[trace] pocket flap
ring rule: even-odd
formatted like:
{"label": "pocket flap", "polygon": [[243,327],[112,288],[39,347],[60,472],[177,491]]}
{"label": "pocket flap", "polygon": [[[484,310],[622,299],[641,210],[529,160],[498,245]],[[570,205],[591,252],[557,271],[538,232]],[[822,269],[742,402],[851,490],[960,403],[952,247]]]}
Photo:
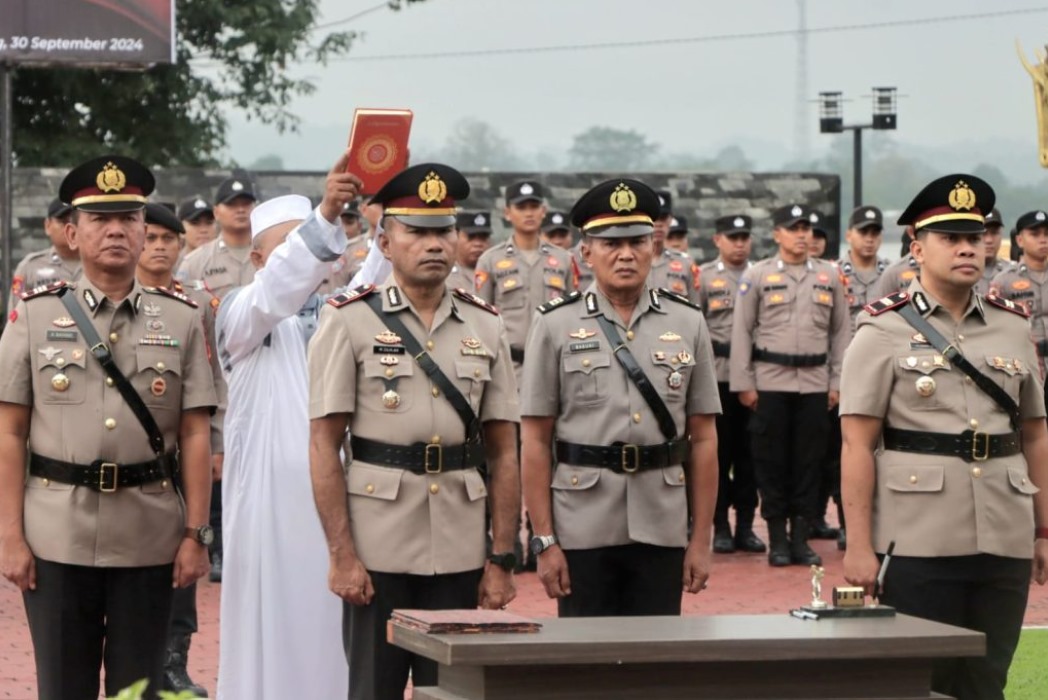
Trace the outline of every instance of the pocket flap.
{"label": "pocket flap", "polygon": [[487,488],[484,479],[476,469],[468,469],[463,472],[463,477],[468,500],[472,502],[482,499],[487,495]]}
{"label": "pocket flap", "polygon": [[947,362],[943,356],[939,354],[931,354],[925,353],[897,357],[897,363],[900,368],[908,371],[919,372],[923,374],[931,374],[938,370],[949,370],[950,368]]}
{"label": "pocket flap", "polygon": [[397,499],[403,470],[369,466],[355,463],[348,468],[347,490],[350,494],[392,501]]}
{"label": "pocket flap", "polygon": [[[365,377],[390,379],[407,376],[412,376],[415,363],[410,355],[383,355],[379,357],[373,357],[365,358],[363,363]],[[386,357],[397,357],[397,364],[383,364],[381,359]]]}
{"label": "pocket flap", "polygon": [[902,492],[938,492],[943,490],[945,469],[942,465],[893,465],[887,475],[887,485],[890,490]]}
{"label": "pocket flap", "polygon": [[680,367],[687,367],[695,364],[695,359],[693,355],[686,350],[651,350],[651,356],[653,364],[669,367],[674,369]]}
{"label": "pocket flap", "polygon": [[580,353],[578,354],[569,354],[564,356],[564,368],[565,372],[580,372],[588,374],[599,368],[605,368],[610,366],[611,359],[609,355],[600,353]]}
{"label": "pocket flap", "polygon": [[181,372],[181,357],[177,349],[154,346],[137,346],[136,351],[136,358],[139,372],[151,369],[160,374],[167,372],[180,376]]}
{"label": "pocket flap", "polygon": [[986,356],[985,359],[989,368],[1008,374],[1009,376],[1029,372],[1022,361],[1011,357],[993,356]]}
{"label": "pocket flap", "polygon": [[594,487],[600,479],[602,469],[593,467],[589,468],[585,467],[559,466],[554,472],[551,484],[553,489],[562,490],[582,490]]}
{"label": "pocket flap", "polygon": [[1034,494],[1039,492],[1040,490],[1032,481],[1024,469],[1017,467],[1008,467],[1008,475],[1011,486],[1021,493],[1028,494]]}
{"label": "pocket flap", "polygon": [[144,493],[148,493],[153,494],[162,493],[174,490],[174,487],[170,480],[166,479],[162,479],[143,484],[140,486],[140,490]]}
{"label": "pocket flap", "polygon": [[823,306],[832,306],[833,302],[833,296],[832,292],[820,289],[815,289],[812,294],[812,300],[815,304]]}
{"label": "pocket flap", "polygon": [[686,475],[683,466],[674,466],[672,467],[667,467],[662,469],[663,478],[666,485],[670,486],[683,487],[686,483]]}
{"label": "pocket flap", "polygon": [[86,349],[79,347],[72,348],[68,347],[58,348],[49,345],[43,348],[37,348],[38,369],[43,369],[49,367],[63,369],[69,366],[76,366],[82,369],[86,368]]}
{"label": "pocket flap", "polygon": [[459,360],[455,362],[457,377],[460,379],[467,379],[478,382],[490,381],[491,377],[490,372],[490,365],[486,362],[480,362],[465,360]]}
{"label": "pocket flap", "polygon": [[709,313],[731,309],[733,306],[733,299],[730,297],[725,297],[721,298],[713,298],[709,299],[707,304]]}

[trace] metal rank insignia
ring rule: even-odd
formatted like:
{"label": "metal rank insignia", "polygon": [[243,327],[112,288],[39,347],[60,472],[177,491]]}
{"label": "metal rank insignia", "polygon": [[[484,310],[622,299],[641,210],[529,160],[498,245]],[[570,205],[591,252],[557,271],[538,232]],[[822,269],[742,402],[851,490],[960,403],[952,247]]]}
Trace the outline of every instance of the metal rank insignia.
{"label": "metal rank insignia", "polygon": [[46,362],[51,362],[55,357],[62,352],[62,349],[53,347],[54,346],[48,346],[37,351],[45,358]]}
{"label": "metal rank insignia", "polygon": [[393,366],[399,364],[399,357],[396,355],[382,355],[380,358],[380,364],[387,366]]}
{"label": "metal rank insignia", "polygon": [[387,329],[375,336],[375,338],[378,342],[389,345],[398,344],[402,341],[401,337]]}
{"label": "metal rank insignia", "polygon": [[162,310],[160,306],[151,302],[146,302],[143,308],[143,313],[147,316],[152,317],[156,317],[160,316]]}
{"label": "metal rank insignia", "polygon": [[461,340],[462,345],[469,349],[479,349],[482,345],[481,341],[475,338],[471,337],[467,337]]}
{"label": "metal rank insignia", "polygon": [[668,386],[672,389],[678,389],[682,386],[683,382],[683,375],[677,370],[675,370],[668,375],[667,380]]}
{"label": "metal rank insignia", "polygon": [[693,358],[687,351],[682,350],[677,354],[676,359],[682,364],[687,364],[691,362]]}
{"label": "metal rank insignia", "polygon": [[69,388],[70,382],[68,376],[61,372],[54,374],[51,380],[51,384],[53,389],[58,392],[64,392]]}
{"label": "metal rank insignia", "polygon": [[575,338],[580,340],[584,340],[588,338],[592,337],[596,335],[596,331],[590,331],[584,328],[580,328],[576,331],[569,333],[569,337]]}
{"label": "metal rank insignia", "polygon": [[917,379],[915,383],[915,387],[918,394],[922,397],[930,397],[936,392],[936,381],[930,376],[924,375]]}
{"label": "metal rank insignia", "polygon": [[54,319],[52,322],[53,325],[60,328],[68,328],[72,327],[76,325],[74,320],[69,317],[64,316]]}
{"label": "metal rank insignia", "polygon": [[400,395],[395,390],[389,389],[382,396],[383,407],[391,410],[396,408],[400,405],[401,399]]}
{"label": "metal rank insignia", "polygon": [[681,336],[673,331],[668,331],[659,336],[659,340],[665,342],[675,342],[680,340]]}

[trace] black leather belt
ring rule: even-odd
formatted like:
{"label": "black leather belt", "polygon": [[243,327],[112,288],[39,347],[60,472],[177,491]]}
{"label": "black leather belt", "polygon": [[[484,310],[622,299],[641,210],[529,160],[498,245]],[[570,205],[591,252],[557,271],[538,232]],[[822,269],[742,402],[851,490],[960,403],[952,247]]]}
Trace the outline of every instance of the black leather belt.
{"label": "black leather belt", "polygon": [[730,356],[730,343],[726,343],[714,340],[711,340],[714,357],[729,358]]}
{"label": "black leather belt", "polygon": [[480,468],[485,462],[485,455],[483,443],[467,444],[450,446],[434,443],[415,443],[411,445],[395,445],[372,440],[353,435],[350,442],[354,459],[376,465],[404,469],[417,474],[438,474],[444,471],[460,470],[470,468]]}
{"label": "black leather belt", "polygon": [[589,466],[605,468],[620,473],[632,473],[645,470],[662,468],[683,463],[689,454],[690,441],[684,437],[670,442],[653,445],[641,445],[617,443],[610,446],[599,446],[578,444],[556,440],[556,455],[557,461],[580,466]]}
{"label": "black leather belt", "polygon": [[53,480],[57,482],[86,487],[98,491],[108,493],[113,492],[120,488],[139,486],[164,479],[173,479],[177,471],[177,458],[175,453],[169,453],[159,458],[140,463],[126,464],[97,460],[88,465],[78,465],[34,454],[30,456],[29,473],[34,476]]}
{"label": "black leather belt", "polygon": [[510,356],[512,361],[516,363],[523,363],[525,354],[523,349],[514,347],[510,347]]}
{"label": "black leather belt", "polygon": [[816,354],[794,355],[774,352],[755,347],[754,346],[752,356],[753,360],[766,362],[793,367],[814,367],[826,364],[827,358],[827,354]]}
{"label": "black leather belt", "polygon": [[967,462],[984,461],[991,458],[1011,456],[1022,452],[1021,433],[1017,432],[993,435],[971,430],[966,430],[959,434],[948,434],[906,430],[886,427],[883,432],[885,449],[897,451],[958,457]]}
{"label": "black leather belt", "polygon": [[1034,342],[1039,356],[1044,357],[1048,356],[1048,340],[1040,340]]}

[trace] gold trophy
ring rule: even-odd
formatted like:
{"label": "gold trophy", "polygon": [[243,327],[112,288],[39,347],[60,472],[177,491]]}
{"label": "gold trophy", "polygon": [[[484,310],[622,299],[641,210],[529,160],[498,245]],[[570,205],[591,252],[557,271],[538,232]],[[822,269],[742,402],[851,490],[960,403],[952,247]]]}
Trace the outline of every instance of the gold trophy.
{"label": "gold trophy", "polygon": [[896,612],[893,607],[880,604],[878,598],[883,586],[885,574],[894,550],[895,543],[891,542],[878,572],[874,601],[867,604],[864,588],[859,586],[833,587],[832,605],[821,599],[822,591],[822,583],[826,570],[821,566],[811,565],[811,601],[806,605],[790,611],[791,615],[799,619],[814,620],[829,618],[886,617],[894,616]]}

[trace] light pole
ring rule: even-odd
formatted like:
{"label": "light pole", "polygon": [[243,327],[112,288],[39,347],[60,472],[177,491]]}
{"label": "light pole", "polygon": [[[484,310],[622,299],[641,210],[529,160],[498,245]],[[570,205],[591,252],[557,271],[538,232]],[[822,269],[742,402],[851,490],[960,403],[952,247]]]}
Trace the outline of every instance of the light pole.
{"label": "light pole", "polygon": [[867,124],[845,125],[843,119],[843,101],[841,92],[819,92],[820,105],[819,112],[821,133],[841,133],[849,129],[853,134],[853,206],[857,208],[862,205],[862,133],[863,129],[892,130],[897,129],[897,89],[893,87],[873,87],[872,92],[872,122]]}

